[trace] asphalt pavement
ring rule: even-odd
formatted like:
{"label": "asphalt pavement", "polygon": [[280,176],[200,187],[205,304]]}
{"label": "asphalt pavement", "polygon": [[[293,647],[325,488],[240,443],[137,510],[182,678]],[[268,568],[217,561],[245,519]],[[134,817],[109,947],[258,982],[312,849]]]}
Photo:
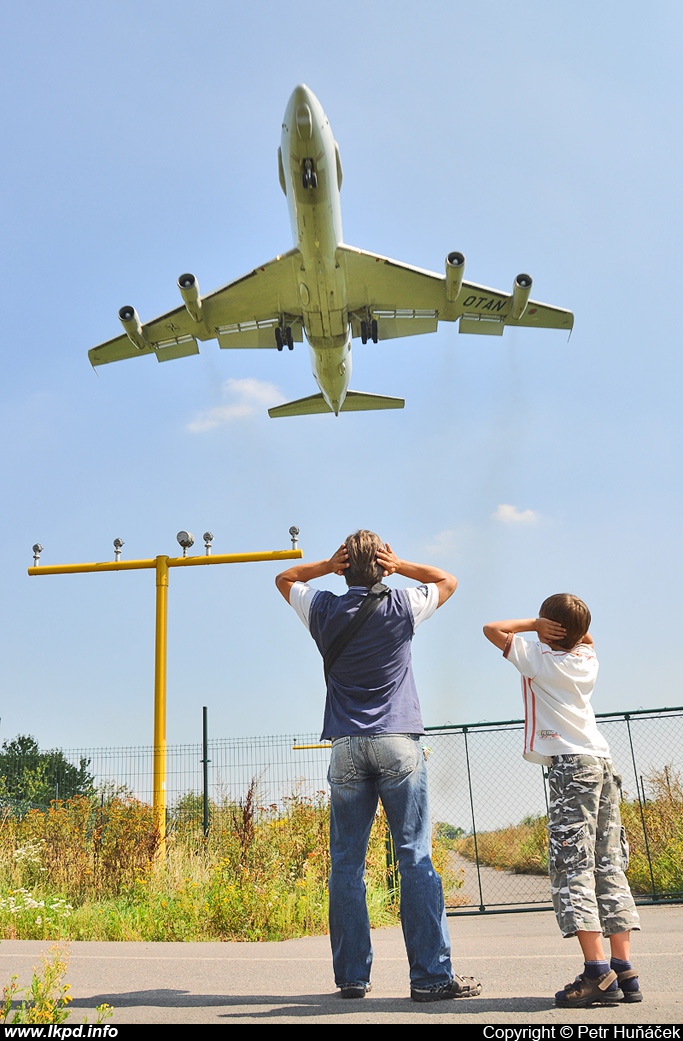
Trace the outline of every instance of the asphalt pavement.
{"label": "asphalt pavement", "polygon": [[[328,937],[309,937],[276,943],[211,942],[201,943],[74,942],[68,943],[72,1009],[69,1024],[95,1021],[95,1007],[105,1001],[115,1009],[110,1024],[258,1024],[295,1023],[350,1024],[389,1023],[530,1024],[677,1024],[683,1023],[683,905],[641,907],[642,932],[633,934],[632,961],[639,972],[644,1002],[578,1010],[555,1009],[553,993],[575,977],[582,967],[578,942],[561,938],[552,912],[532,912],[450,917],[454,972],[475,976],[484,984],[480,997],[427,1004],[410,1001],[407,964],[400,927],[373,931],[374,961],[371,992],[364,1000],[341,1000],[334,988]],[[27,983],[50,942],[9,940],[0,942],[0,987],[16,972],[21,985]]]}

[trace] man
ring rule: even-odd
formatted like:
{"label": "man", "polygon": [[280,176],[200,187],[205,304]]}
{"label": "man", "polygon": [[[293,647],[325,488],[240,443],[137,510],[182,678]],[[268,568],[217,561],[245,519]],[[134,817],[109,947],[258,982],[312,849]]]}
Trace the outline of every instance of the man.
{"label": "man", "polygon": [[[411,662],[411,642],[415,629],[451,596],[457,586],[457,578],[439,568],[400,560],[373,532],[361,530],[348,537],[329,560],[298,564],[277,575],[276,586],[309,630],[325,660],[327,691],[322,738],[333,741],[328,778],[331,790],[329,916],[335,980],[343,998],[362,998],[370,988],[372,950],[364,884],[365,860],[369,836],[379,798],[384,806],[398,858],[401,881],[401,920],[410,967],[411,997],[416,1001],[434,1001],[479,994],[482,986],[473,978],[453,976],[441,878],[432,866],[426,768],[420,738],[424,731]],[[342,596],[309,587],[309,581],[329,574],[344,575],[349,590]],[[340,651],[338,641],[368,597],[374,602],[373,608]],[[392,590],[378,584],[384,576],[398,574],[421,583],[416,589]],[[336,642],[336,659],[329,654]]]}

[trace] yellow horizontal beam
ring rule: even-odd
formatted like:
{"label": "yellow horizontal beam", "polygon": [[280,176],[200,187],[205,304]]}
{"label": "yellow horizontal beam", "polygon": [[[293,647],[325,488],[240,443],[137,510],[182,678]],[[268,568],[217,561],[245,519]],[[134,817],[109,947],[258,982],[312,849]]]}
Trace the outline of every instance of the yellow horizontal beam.
{"label": "yellow horizontal beam", "polygon": [[[299,549],[293,550],[226,554],[216,554],[189,557],[167,558],[167,567],[201,566],[205,565],[298,559],[303,557],[303,551]],[[81,573],[117,571],[156,568],[157,558],[143,560],[112,561],[75,564],[35,566],[28,568],[28,575]]]}

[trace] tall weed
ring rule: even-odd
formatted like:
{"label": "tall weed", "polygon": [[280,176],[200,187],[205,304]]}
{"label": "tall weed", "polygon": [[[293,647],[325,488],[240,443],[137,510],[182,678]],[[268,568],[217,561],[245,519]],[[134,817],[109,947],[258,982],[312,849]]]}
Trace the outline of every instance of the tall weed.
{"label": "tall weed", "polygon": [[[158,856],[159,844],[151,808],[123,794],[114,795],[103,805],[84,797],[53,803],[48,811],[30,811],[23,817],[7,816],[0,821],[0,938],[65,938],[103,940],[190,940],[223,939],[273,940],[327,931],[327,881],[329,873],[329,806],[327,794],[296,791],[281,805],[260,805],[257,781],[253,781],[243,801],[222,800],[211,807],[211,830],[205,839],[199,821],[189,822],[183,814],[173,814],[164,859]],[[375,927],[398,922],[398,893],[387,862],[387,821],[380,810],[372,828],[367,858],[366,881],[371,922]],[[458,879],[449,879],[445,850],[440,868],[448,885],[458,885]]]}

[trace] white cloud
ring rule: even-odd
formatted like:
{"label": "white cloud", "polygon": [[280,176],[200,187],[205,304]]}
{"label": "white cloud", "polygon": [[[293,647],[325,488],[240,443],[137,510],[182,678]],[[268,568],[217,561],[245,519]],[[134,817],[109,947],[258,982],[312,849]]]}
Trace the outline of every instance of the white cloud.
{"label": "white cloud", "polygon": [[230,378],[224,383],[222,389],[225,404],[213,407],[198,413],[194,419],[187,424],[187,429],[193,433],[202,433],[235,420],[240,420],[265,411],[269,407],[281,403],[285,397],[276,385],[251,378],[237,379]]}
{"label": "white cloud", "polygon": [[458,531],[454,529],[448,529],[440,532],[432,538],[425,548],[425,552],[431,557],[438,559],[449,558],[453,556],[458,548],[460,540]]}
{"label": "white cloud", "polygon": [[535,524],[540,518],[540,514],[531,509],[521,510],[514,506],[509,504],[500,504],[492,515],[497,520],[507,524]]}

